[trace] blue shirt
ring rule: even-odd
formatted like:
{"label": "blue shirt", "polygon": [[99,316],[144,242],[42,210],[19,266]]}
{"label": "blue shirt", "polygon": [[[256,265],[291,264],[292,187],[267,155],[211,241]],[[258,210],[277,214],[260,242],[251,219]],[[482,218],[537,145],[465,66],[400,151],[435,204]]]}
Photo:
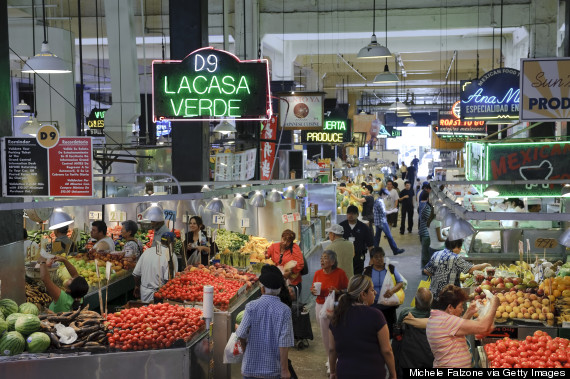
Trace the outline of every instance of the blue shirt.
{"label": "blue shirt", "polygon": [[[384,282],[387,271],[386,269],[379,271],[373,268],[372,269],[372,274],[371,278],[374,285],[374,288],[376,292],[374,303],[377,304],[381,289],[382,285]],[[394,275],[396,280],[396,284],[402,282],[403,280],[401,276],[398,272],[396,268],[394,268]]]}
{"label": "blue shirt", "polygon": [[280,301],[279,297],[270,295],[263,295],[259,298],[247,304],[242,321],[236,332],[237,337],[248,340],[242,363],[242,375],[250,377],[280,377],[281,371],[279,347],[294,347],[294,338],[292,322],[291,309]]}
{"label": "blue shirt", "polygon": [[386,213],[386,209],[382,196],[375,201],[373,211],[374,209],[374,224],[379,226],[387,222]]}

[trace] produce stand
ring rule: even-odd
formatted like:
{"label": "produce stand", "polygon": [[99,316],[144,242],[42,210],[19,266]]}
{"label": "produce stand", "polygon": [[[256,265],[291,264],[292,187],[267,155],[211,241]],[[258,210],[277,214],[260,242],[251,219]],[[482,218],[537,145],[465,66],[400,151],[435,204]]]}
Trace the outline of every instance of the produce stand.
{"label": "produce stand", "polygon": [[62,355],[54,354],[24,354],[17,356],[0,359],[0,377],[4,378],[33,377],[41,377],[47,379],[58,379],[64,377],[79,377],[83,379],[118,378],[133,378],[148,379],[161,378],[182,379],[207,378],[210,362],[208,330],[203,330],[184,347],[159,350],[150,350],[126,352],[114,352],[102,354],[84,354],[78,353]]}
{"label": "produce stand", "polygon": [[233,301],[228,311],[218,311],[214,312],[213,335],[214,346],[213,353],[213,358],[216,363],[214,367],[214,379],[227,379],[241,376],[240,371],[241,365],[237,365],[223,364],[224,349],[229,338],[234,329],[237,314],[242,311],[247,303],[260,297],[261,291],[259,286],[255,285],[246,292]]}
{"label": "produce stand", "polygon": [[[122,296],[124,297],[124,303],[128,302],[127,301],[128,294],[132,292],[135,285],[134,278],[131,270],[125,275],[116,279],[109,284],[101,287],[101,291],[103,300],[105,302],[107,290],[108,292],[108,303]],[[97,287],[91,287],[90,290],[84,298],[84,304],[89,304],[91,310],[99,310],[99,293]]]}

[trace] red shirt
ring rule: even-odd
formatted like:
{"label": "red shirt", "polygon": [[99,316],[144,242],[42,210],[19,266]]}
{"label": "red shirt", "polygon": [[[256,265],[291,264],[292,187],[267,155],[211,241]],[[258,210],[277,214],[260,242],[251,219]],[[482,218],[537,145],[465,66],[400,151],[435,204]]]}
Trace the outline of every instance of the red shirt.
{"label": "red shirt", "polygon": [[320,294],[316,298],[316,302],[319,304],[324,304],[326,298],[329,294],[329,288],[333,287],[339,290],[343,290],[347,289],[348,285],[348,278],[345,272],[341,268],[336,268],[328,274],[325,273],[323,269],[316,271],[314,276],[313,283],[317,282],[321,282],[321,290]]}
{"label": "red shirt", "polygon": [[287,249],[284,253],[282,258],[279,256],[281,255],[280,248],[280,242],[272,244],[267,251],[267,255],[276,265],[283,266],[290,261],[293,260],[297,262],[297,264],[292,270],[292,274],[289,279],[291,285],[296,285],[302,282],[302,276],[298,273],[303,269],[304,265],[303,254],[301,250],[297,244],[293,243],[292,249]]}

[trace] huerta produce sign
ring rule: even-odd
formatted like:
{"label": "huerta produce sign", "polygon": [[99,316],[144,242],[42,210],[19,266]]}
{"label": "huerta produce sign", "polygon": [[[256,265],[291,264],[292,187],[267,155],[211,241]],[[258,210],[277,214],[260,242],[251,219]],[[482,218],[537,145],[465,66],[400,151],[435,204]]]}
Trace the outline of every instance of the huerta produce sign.
{"label": "huerta produce sign", "polygon": [[270,98],[268,65],[266,60],[241,61],[234,55],[228,52],[208,47],[194,51],[181,61],[153,61],[152,65],[153,85],[153,113],[154,121],[166,119],[174,120],[201,121],[218,119],[222,117],[227,117],[245,120],[264,120],[271,116],[272,112]]}
{"label": "huerta produce sign", "polygon": [[520,111],[520,117],[521,121],[543,121],[566,120],[570,120],[570,58],[542,58],[538,59],[521,59],[521,81],[522,101]]}
{"label": "huerta produce sign", "polygon": [[515,197],[520,196],[531,197],[555,197],[560,196],[562,185],[558,184],[548,184],[545,180],[563,179],[570,179],[570,142],[539,142],[535,143],[512,143],[488,144],[486,150],[486,180],[544,180],[544,184],[508,185],[499,186],[500,197]]}
{"label": "huerta produce sign", "polygon": [[318,131],[307,131],[303,130],[301,133],[301,143],[325,143],[329,144],[342,143],[346,143],[350,142],[352,138],[352,134],[349,120],[343,119],[342,120],[326,119],[323,126],[322,130]]}
{"label": "huerta produce sign", "polygon": [[518,70],[510,68],[500,68],[489,71],[478,80],[461,81],[460,96],[461,104],[460,108],[461,116],[461,120],[468,120],[488,121],[498,123],[510,122],[519,118],[519,110],[520,96],[519,81],[520,73]]}

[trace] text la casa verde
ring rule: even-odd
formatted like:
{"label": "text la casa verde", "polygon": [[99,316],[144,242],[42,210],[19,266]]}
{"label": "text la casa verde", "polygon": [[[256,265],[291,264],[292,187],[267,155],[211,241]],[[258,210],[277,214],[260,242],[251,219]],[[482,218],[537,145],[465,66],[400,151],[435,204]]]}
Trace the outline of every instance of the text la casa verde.
{"label": "text la casa verde", "polygon": [[[505,156],[501,156],[497,161],[495,160],[491,161],[492,178],[496,179],[507,173],[507,170],[512,171],[516,171],[522,166],[535,162],[544,160],[557,155],[566,155],[570,153],[570,144],[565,144],[563,145],[557,144],[551,145],[544,145],[540,147],[530,147],[526,149],[522,149],[517,152],[511,153]],[[560,176],[556,175],[549,177],[549,179],[561,179],[570,178],[570,174],[565,174]]]}
{"label": "text la casa verde", "polygon": [[[241,117],[241,103],[243,97],[251,94],[250,86],[246,77],[244,76],[235,77],[231,75],[213,75],[209,77],[198,75],[194,77],[184,75],[173,79],[165,76],[163,80],[164,95],[170,96],[170,106],[173,114],[178,117],[214,116],[217,117]],[[195,95],[191,97],[186,97],[189,95]]]}

